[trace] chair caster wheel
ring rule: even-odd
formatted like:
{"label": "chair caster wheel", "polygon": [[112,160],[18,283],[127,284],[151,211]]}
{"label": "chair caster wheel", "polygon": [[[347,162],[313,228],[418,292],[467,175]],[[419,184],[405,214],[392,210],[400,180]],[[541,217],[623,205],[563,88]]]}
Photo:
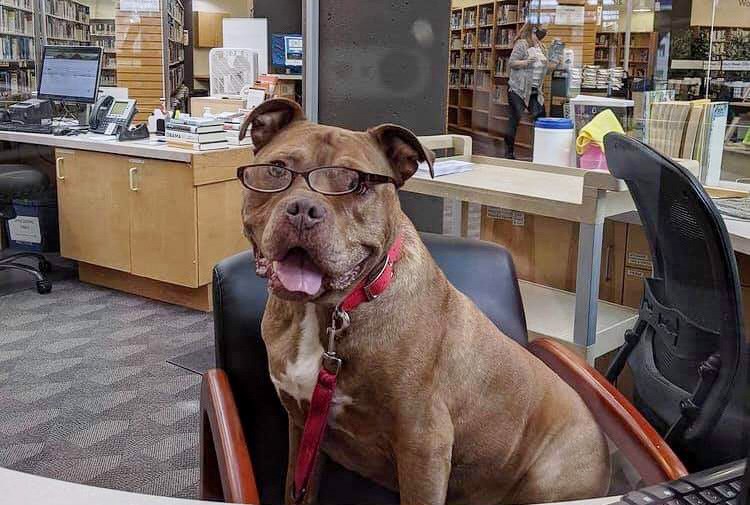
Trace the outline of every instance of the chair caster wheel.
{"label": "chair caster wheel", "polygon": [[41,294],[47,294],[51,292],[52,288],[52,283],[48,280],[39,280],[36,284],[36,288],[38,293]]}
{"label": "chair caster wheel", "polygon": [[52,268],[52,264],[47,260],[40,260],[38,264],[38,268],[41,273],[46,273],[44,274],[51,272]]}

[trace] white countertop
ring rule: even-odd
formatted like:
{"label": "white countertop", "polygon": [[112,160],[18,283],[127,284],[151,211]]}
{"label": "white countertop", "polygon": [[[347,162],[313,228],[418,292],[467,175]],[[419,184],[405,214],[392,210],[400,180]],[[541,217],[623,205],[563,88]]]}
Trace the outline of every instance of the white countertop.
{"label": "white countertop", "polygon": [[165,142],[158,142],[153,139],[120,142],[112,140],[104,140],[105,136],[98,136],[94,134],[82,134],[75,136],[58,136],[46,134],[6,131],[0,131],[0,141],[5,141],[49,146],[54,147],[84,150],[117,154],[131,156],[190,163],[193,156],[202,155],[234,149],[246,148],[248,146],[230,146],[226,149],[215,151],[195,151],[167,146]]}
{"label": "white countertop", "polygon": [[[41,477],[6,469],[0,467],[0,489],[3,505],[157,505],[200,505],[215,504],[215,502],[171,498],[133,493],[89,486]],[[618,497],[607,497],[594,499],[564,502],[568,505],[607,505],[618,501]]]}

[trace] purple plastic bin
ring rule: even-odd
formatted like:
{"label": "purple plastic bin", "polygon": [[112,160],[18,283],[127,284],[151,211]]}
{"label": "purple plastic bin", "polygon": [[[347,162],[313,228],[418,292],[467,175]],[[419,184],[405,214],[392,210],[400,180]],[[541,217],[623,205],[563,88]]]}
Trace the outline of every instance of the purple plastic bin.
{"label": "purple plastic bin", "polygon": [[604,171],[608,171],[608,165],[604,153],[598,145],[593,143],[589,143],[584,152],[580,157],[579,162],[579,168]]}

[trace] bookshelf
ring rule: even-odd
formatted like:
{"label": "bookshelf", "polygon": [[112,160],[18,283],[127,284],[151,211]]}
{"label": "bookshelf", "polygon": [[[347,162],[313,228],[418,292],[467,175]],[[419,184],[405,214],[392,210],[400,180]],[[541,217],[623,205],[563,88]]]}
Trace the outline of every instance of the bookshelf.
{"label": "bookshelf", "polygon": [[164,102],[171,110],[179,106],[183,111],[188,94],[185,79],[184,65],[185,51],[183,40],[185,11],[182,0],[162,0],[160,11],[148,12],[139,12],[135,17],[131,11],[117,10],[115,20],[115,47],[117,51],[116,70],[118,86],[129,87],[131,98],[137,99],[139,111],[134,120],[143,121]]}
{"label": "bookshelf", "polygon": [[[657,33],[631,33],[628,73],[631,76],[648,76],[653,75],[657,41]],[[618,33],[598,32],[596,36],[594,52],[594,64],[604,67],[624,66],[625,33]]]}
{"label": "bookshelf", "polygon": [[90,7],[74,0],[44,0],[44,32],[46,44],[51,45],[90,45],[91,41],[90,34]]}
{"label": "bookshelf", "polygon": [[[449,57],[449,79],[447,121],[449,130],[457,133],[474,134],[492,140],[501,140],[508,124],[507,97],[507,63],[517,31],[525,21],[527,12],[527,0],[500,0],[488,2],[479,2],[475,5],[453,9],[451,13]],[[530,138],[525,141],[520,131],[518,144],[530,148]],[[519,129],[529,126],[522,124]]]}
{"label": "bookshelf", "polygon": [[35,87],[35,40],[36,36],[34,24],[35,14],[35,2],[31,0],[0,0],[0,101],[15,101],[28,98]]}
{"label": "bookshelf", "polygon": [[92,18],[90,21],[90,33],[92,44],[102,48],[102,72],[100,84],[103,86],[117,86],[117,70],[115,44],[115,36],[116,30],[115,19]]}
{"label": "bookshelf", "polygon": [[129,97],[137,100],[138,111],[133,121],[145,121],[154,109],[159,106],[164,96],[165,82],[165,68],[163,56],[164,50],[161,12],[138,12],[136,17],[131,11],[124,11],[118,8],[115,14],[115,48],[117,52],[116,63],[117,86],[129,88]]}
{"label": "bookshelf", "polygon": [[184,8],[182,0],[167,0],[167,15],[165,21],[165,29],[167,33],[167,47],[168,79],[170,102],[170,107],[178,107],[183,110],[185,109],[185,84],[184,68],[185,52],[183,41],[184,19]]}

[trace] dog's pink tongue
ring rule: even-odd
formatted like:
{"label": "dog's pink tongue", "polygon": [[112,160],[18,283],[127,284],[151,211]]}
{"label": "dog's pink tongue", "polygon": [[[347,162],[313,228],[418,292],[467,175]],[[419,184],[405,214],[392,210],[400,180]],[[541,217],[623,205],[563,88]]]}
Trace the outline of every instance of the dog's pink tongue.
{"label": "dog's pink tongue", "polygon": [[322,283],[322,274],[312,262],[306,253],[299,251],[292,251],[282,261],[276,262],[275,271],[284,288],[292,292],[301,292],[311,295],[317,294],[321,287]]}

